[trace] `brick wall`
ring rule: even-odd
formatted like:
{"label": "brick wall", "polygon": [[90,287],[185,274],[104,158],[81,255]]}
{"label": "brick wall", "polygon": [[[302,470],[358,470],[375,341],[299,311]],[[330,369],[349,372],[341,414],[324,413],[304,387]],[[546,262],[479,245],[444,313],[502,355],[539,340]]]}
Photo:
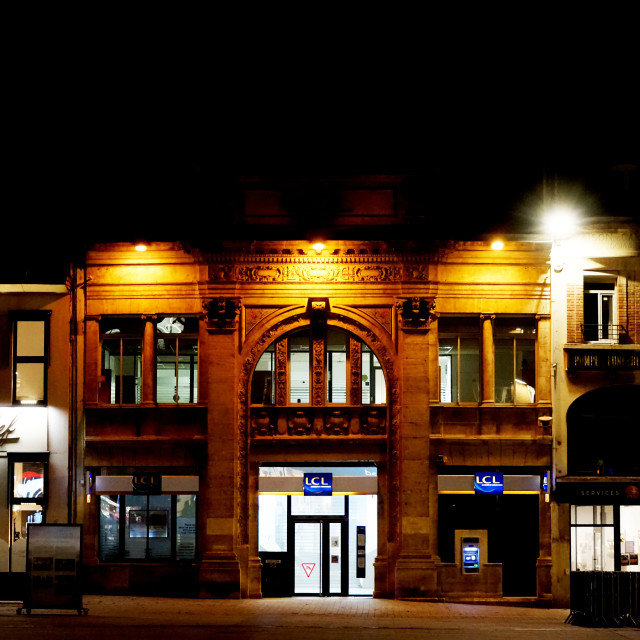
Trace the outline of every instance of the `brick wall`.
{"label": "brick wall", "polygon": [[567,343],[582,343],[582,334],[580,325],[583,323],[583,284],[567,284]]}

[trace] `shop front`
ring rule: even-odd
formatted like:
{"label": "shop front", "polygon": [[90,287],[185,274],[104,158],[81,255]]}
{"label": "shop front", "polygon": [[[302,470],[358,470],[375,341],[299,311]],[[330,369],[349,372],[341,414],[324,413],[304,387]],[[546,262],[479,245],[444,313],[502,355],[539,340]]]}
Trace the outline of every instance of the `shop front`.
{"label": "shop front", "polygon": [[287,463],[260,466],[258,505],[258,538],[259,554],[262,564],[262,596],[267,597],[310,596],[372,596],[374,589],[374,563],[377,553],[378,510],[377,495],[377,467],[371,463]]}
{"label": "shop front", "polygon": [[638,557],[640,550],[640,482],[636,481],[625,482],[618,479],[612,480],[574,481],[568,480],[558,480],[554,497],[557,502],[568,504],[570,513],[570,568],[572,572],[591,571],[607,571],[640,572]]}
{"label": "shop front", "polygon": [[453,468],[438,476],[438,554],[442,562],[439,569],[441,587],[445,598],[466,595],[477,597],[535,597],[537,593],[538,560],[540,556],[540,533],[541,512],[548,499],[546,475],[538,469],[521,469]]}
{"label": "shop front", "polygon": [[26,566],[26,550],[29,523],[46,523],[49,497],[49,453],[46,449],[47,435],[46,409],[38,407],[24,408],[2,407],[0,411],[0,599],[22,599]]}

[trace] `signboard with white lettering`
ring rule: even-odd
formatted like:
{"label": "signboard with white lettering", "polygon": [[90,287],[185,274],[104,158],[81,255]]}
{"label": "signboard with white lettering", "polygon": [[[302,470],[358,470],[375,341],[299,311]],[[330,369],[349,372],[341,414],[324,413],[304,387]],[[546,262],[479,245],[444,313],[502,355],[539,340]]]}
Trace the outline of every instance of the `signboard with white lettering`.
{"label": "signboard with white lettering", "polygon": [[635,350],[623,350],[617,349],[597,350],[572,350],[568,351],[568,371],[587,370],[603,371],[612,370],[636,370],[640,369],[640,352]]}
{"label": "signboard with white lettering", "polygon": [[640,483],[616,482],[559,482],[556,485],[554,497],[557,502],[577,504],[613,504],[640,505]]}
{"label": "signboard with white lettering", "polygon": [[504,491],[504,483],[503,474],[500,472],[480,472],[475,474],[474,481],[474,489],[476,495],[501,495]]}
{"label": "signboard with white lettering", "polygon": [[332,473],[304,473],[304,496],[332,496]]}

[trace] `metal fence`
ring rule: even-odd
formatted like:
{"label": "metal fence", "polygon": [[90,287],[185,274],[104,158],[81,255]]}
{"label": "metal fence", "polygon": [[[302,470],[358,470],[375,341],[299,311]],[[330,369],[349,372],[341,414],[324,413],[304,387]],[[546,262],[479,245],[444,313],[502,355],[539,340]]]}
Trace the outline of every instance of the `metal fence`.
{"label": "metal fence", "polygon": [[570,613],[565,622],[574,625],[590,627],[640,627],[640,572],[572,572],[570,576]]}

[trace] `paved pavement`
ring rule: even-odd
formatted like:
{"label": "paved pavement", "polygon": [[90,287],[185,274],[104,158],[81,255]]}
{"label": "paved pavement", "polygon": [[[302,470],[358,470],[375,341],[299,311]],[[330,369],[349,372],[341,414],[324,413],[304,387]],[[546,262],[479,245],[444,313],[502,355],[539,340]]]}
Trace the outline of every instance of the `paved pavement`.
{"label": "paved pavement", "polygon": [[433,603],[362,598],[298,598],[247,600],[209,600],[84,596],[82,605],[88,610],[85,616],[73,611],[36,611],[18,616],[16,603],[0,603],[0,640],[7,640],[87,640],[134,640],[191,640],[240,638],[250,640],[418,640],[433,639],[456,640],[553,640],[557,638],[640,640],[640,629],[624,628],[594,629],[565,624],[568,610],[480,604]]}

